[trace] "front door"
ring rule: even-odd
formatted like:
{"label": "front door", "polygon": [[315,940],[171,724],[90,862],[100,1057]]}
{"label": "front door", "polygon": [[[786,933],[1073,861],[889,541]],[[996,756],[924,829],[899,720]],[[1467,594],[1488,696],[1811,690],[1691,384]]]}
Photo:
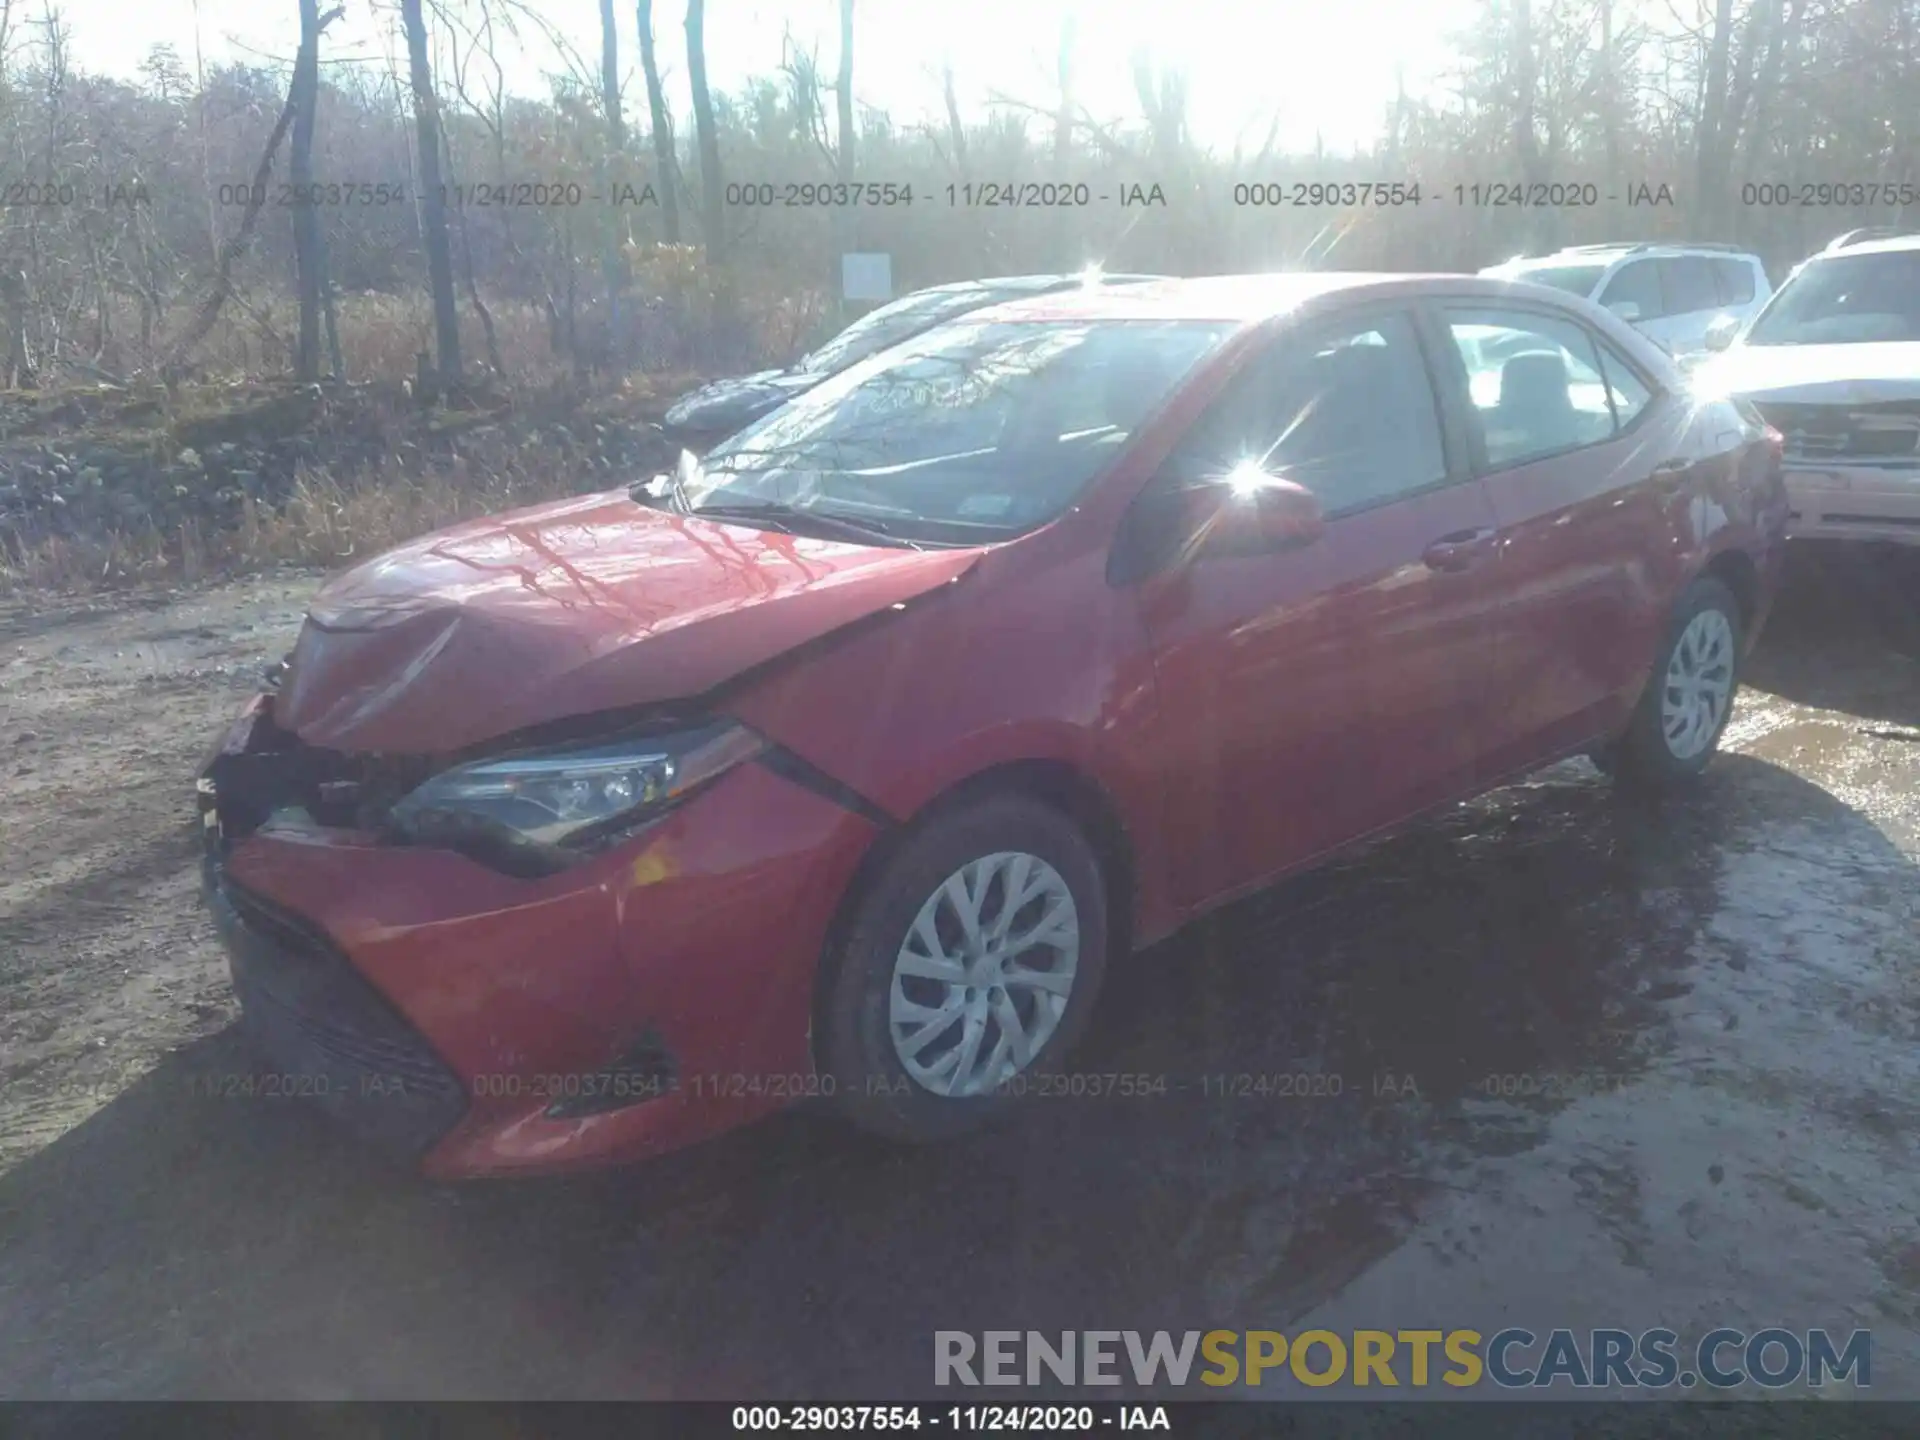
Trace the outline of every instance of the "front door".
{"label": "front door", "polygon": [[1175,448],[1141,502],[1150,514],[1156,486],[1172,488],[1252,463],[1305,485],[1319,496],[1329,524],[1321,541],[1277,555],[1208,555],[1174,560],[1139,585],[1166,737],[1163,757],[1171,845],[1182,904],[1190,909],[1252,887],[1333,848],[1469,787],[1481,760],[1480,696],[1494,605],[1495,517],[1462,455],[1450,466],[1423,346],[1409,314],[1390,309],[1288,331],[1252,362]]}

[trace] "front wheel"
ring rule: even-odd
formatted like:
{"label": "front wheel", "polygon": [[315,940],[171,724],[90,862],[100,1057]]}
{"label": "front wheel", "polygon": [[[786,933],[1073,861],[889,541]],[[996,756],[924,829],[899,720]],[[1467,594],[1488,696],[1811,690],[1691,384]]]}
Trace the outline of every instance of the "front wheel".
{"label": "front wheel", "polygon": [[1712,759],[1729,718],[1737,689],[1743,626],[1739,604],[1729,587],[1714,577],[1701,577],[1686,590],[1676,608],[1659,659],[1626,733],[1595,760],[1621,783],[1641,789],[1666,789],[1696,777]]}
{"label": "front wheel", "polygon": [[930,818],[883,866],[861,900],[835,957],[820,1033],[820,1067],[834,1078],[836,1104],[854,1123],[889,1138],[920,1142],[955,1135],[991,1120],[1060,1065],[1088,1019],[1105,973],[1108,901],[1098,857],[1075,823],[1049,806],[1012,794],[987,797]]}

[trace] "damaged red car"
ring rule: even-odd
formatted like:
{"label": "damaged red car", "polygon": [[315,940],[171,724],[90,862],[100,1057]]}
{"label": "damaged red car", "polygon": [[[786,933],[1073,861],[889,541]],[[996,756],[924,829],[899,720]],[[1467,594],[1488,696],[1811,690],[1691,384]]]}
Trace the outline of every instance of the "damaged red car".
{"label": "damaged red car", "polygon": [[1413,817],[1580,752],[1635,785],[1684,782],[1712,756],[1774,587],[1786,515],[1777,438],[1739,401],[1693,401],[1665,355],[1598,308],[1534,287],[1474,278],[1320,274],[1175,281],[1018,301],[937,329],[836,376],[668,477],[453,527],[358,566],[323,588],[275,682],[221,739],[199,782],[209,897],[250,1032],[274,1069],[368,1137],[439,1177],[545,1170],[657,1154],[797,1100],[820,1100],[882,1135],[922,1141],[973,1127],[1070,1062],[1110,962],[1230,899]]}

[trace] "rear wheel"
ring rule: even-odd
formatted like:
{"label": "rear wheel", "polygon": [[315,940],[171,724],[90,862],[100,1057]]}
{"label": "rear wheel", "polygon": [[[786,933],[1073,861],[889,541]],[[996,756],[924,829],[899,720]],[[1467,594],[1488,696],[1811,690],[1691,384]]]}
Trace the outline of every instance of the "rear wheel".
{"label": "rear wheel", "polygon": [[820,1032],[821,1068],[833,1076],[835,1104],[856,1124],[890,1138],[921,1142],[955,1135],[990,1121],[1061,1064],[1087,1022],[1105,973],[1107,899],[1098,856],[1073,822],[1048,806],[1014,794],[985,798],[932,818],[889,859],[863,897],[835,958]]}
{"label": "rear wheel", "polygon": [[1625,734],[1594,761],[1623,784],[1643,789],[1668,788],[1696,777],[1710,762],[1726,726],[1737,690],[1743,626],[1738,601],[1729,587],[1714,577],[1702,577],[1690,586],[1677,605],[1658,662]]}

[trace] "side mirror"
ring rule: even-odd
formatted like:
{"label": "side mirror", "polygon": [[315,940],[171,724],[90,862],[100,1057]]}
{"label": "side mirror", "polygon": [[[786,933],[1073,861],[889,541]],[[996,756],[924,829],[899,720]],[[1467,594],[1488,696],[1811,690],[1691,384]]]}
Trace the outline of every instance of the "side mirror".
{"label": "side mirror", "polygon": [[1705,332],[1704,339],[1705,347],[1711,351],[1724,351],[1730,347],[1740,330],[1740,323],[1737,317],[1730,315],[1720,315],[1710,322]]}
{"label": "side mirror", "polygon": [[1634,323],[1641,318],[1641,309],[1637,302],[1629,300],[1614,300],[1606,303],[1605,308],[1623,321]]}
{"label": "side mirror", "polygon": [[1309,546],[1322,538],[1326,527],[1322,507],[1313,492],[1294,481],[1249,470],[1220,479],[1191,485],[1180,490],[1181,528],[1191,552],[1201,556],[1274,554]]}

